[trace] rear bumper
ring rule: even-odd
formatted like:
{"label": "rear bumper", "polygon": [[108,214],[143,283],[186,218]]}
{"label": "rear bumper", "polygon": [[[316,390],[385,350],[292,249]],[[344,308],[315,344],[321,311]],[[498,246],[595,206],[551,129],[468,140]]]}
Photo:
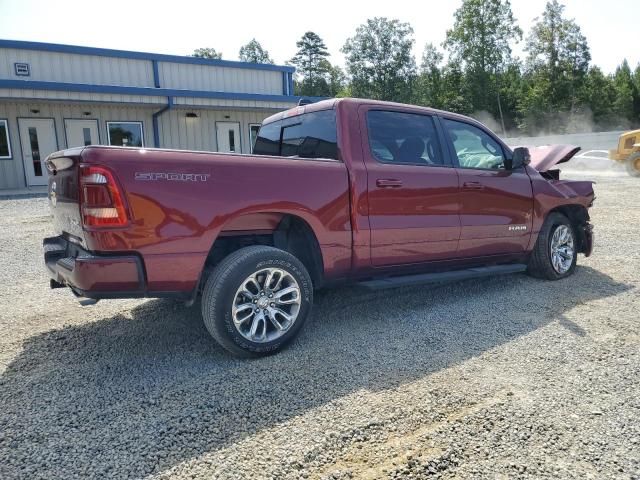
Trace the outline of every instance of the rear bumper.
{"label": "rear bumper", "polygon": [[52,280],[60,286],[68,286],[79,296],[97,299],[108,298],[119,298],[146,297],[145,278],[142,260],[134,255],[96,255],[83,249],[61,237],[50,237],[43,240],[45,264]]}

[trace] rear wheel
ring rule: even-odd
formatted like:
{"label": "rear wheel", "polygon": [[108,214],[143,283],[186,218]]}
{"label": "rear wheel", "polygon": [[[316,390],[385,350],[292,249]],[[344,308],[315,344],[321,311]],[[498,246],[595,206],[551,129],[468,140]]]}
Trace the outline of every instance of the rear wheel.
{"label": "rear wheel", "polygon": [[577,257],[577,246],[575,233],[572,224],[563,214],[553,212],[547,217],[540,232],[529,262],[527,272],[534,277],[552,280],[557,280],[571,275],[575,269]]}
{"label": "rear wheel", "polygon": [[640,152],[637,152],[630,155],[627,159],[625,163],[626,169],[629,175],[636,177],[640,177]]}
{"label": "rear wheel", "polygon": [[209,332],[225,349],[239,356],[260,356],[275,352],[283,347],[293,339],[302,327],[311,310],[313,298],[313,291],[311,279],[303,264],[295,257],[287,252],[267,246],[253,246],[241,249],[226,257],[214,270],[206,281],[202,298],[202,312],[205,325]]}

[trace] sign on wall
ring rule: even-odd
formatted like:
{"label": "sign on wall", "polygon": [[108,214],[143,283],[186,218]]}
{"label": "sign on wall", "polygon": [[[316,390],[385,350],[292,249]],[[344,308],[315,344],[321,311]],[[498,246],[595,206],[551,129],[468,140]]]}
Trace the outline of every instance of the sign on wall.
{"label": "sign on wall", "polygon": [[20,76],[30,76],[30,65],[27,63],[14,63],[15,75]]}

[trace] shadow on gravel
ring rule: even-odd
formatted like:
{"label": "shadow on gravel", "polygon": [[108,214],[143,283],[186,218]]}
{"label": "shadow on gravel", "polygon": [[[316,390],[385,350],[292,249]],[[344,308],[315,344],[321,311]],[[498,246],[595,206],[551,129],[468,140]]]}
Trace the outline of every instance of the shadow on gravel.
{"label": "shadow on gravel", "polygon": [[591,268],[581,267],[571,279],[557,282],[538,281],[522,275],[374,293],[351,289],[319,293],[313,316],[297,341],[289,349],[272,357],[251,361],[233,359],[210,339],[196,311],[163,300],[148,301],[132,311],[132,318],[116,316],[35,336],[24,342],[22,353],[8,366],[0,381],[0,477],[57,478],[96,476],[137,477],[162,470],[217,449],[360,389],[378,390],[391,388],[448,367],[555,321],[563,322],[569,335],[586,333],[562,315],[577,304],[616,295],[630,288]]}

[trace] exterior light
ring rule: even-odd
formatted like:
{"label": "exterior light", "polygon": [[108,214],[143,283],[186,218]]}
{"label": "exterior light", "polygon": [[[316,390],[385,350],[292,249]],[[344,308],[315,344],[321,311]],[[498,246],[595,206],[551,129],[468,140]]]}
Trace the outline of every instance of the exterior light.
{"label": "exterior light", "polygon": [[187,114],[186,112],[186,118],[198,118],[198,115],[196,113],[192,112],[188,112]]}

